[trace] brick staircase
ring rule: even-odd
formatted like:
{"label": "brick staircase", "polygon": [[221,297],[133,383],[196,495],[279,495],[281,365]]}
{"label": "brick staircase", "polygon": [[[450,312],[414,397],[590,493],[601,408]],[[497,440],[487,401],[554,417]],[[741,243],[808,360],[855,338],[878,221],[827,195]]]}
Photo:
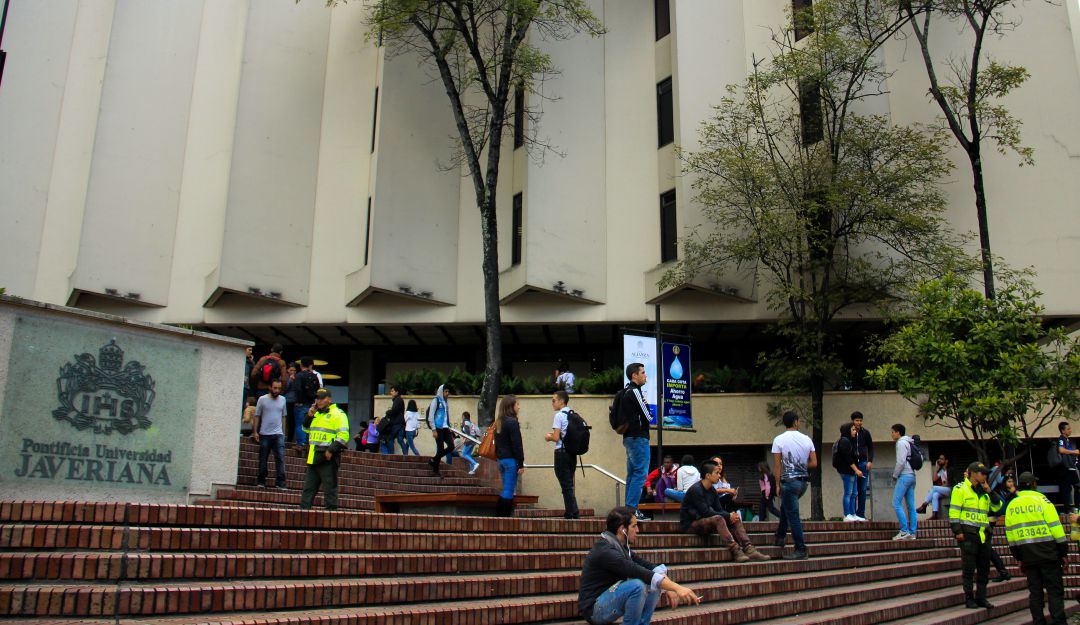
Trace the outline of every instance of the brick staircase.
{"label": "brick staircase", "polygon": [[[426,474],[423,460],[349,453],[342,473],[357,482],[349,487],[350,508],[334,512],[297,510],[298,491],[255,490],[251,444],[243,444],[239,487],[225,491],[218,500],[183,506],[132,503],[0,502],[0,621],[17,623],[163,625],[199,623],[360,625],[469,623],[474,624],[577,623],[576,590],[583,557],[603,527],[602,519],[455,517],[383,514],[364,511],[372,496],[363,492],[374,475],[400,475],[410,479],[388,483],[387,488],[454,488],[492,490],[456,468],[438,483]],[[1029,624],[1025,583],[1009,556],[1014,580],[990,585],[994,611],[963,609],[957,551],[945,522],[924,522],[918,541],[890,541],[895,524],[808,523],[809,560],[736,564],[717,542],[680,533],[674,521],[644,522],[639,552],[652,561],[667,563],[675,580],[688,584],[706,599],[700,607],[657,611],[654,624],[862,624],[898,622],[931,625],[979,623]],[[751,538],[765,553],[779,555],[770,538],[775,523],[749,523]],[[1075,594],[1080,578],[1069,575],[1070,595]],[[998,535],[994,548],[1006,555],[1004,539]],[[302,474],[289,472],[291,488]]]}

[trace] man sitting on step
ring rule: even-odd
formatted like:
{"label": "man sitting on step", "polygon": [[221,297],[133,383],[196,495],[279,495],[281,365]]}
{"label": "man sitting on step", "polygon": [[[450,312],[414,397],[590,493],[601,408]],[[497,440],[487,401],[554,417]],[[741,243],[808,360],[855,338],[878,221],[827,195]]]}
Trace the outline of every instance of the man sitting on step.
{"label": "man sitting on step", "polygon": [[751,542],[742,523],[738,512],[729,512],[722,506],[718,495],[714,487],[721,479],[721,470],[715,462],[709,461],[702,465],[702,479],[688,489],[682,502],[680,512],[680,520],[683,531],[705,536],[715,533],[719,535],[723,544],[728,546],[736,562],[745,562],[751,560],[769,560],[770,557],[759,552]]}
{"label": "man sitting on step", "polygon": [[690,589],[676,583],[667,577],[665,565],[655,566],[632,553],[630,547],[638,537],[638,522],[631,508],[620,506],[611,510],[606,518],[607,531],[603,532],[586,557],[581,578],[578,602],[580,616],[594,625],[606,625],[623,617],[623,625],[648,625],[662,592],[666,595],[672,608],[682,604],[699,604],[701,599]]}

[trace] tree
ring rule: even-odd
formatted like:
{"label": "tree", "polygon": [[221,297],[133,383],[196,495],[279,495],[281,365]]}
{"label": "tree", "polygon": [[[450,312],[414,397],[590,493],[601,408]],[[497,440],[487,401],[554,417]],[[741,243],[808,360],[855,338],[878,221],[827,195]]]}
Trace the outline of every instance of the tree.
{"label": "tree", "polygon": [[[855,113],[863,101],[878,95],[888,74],[877,61],[879,48],[897,32],[907,19],[861,0],[821,0],[813,4],[813,14],[796,13],[789,28],[773,36],[774,51],[768,62],[755,60],[751,76],[716,107],[714,117],[702,125],[700,151],[681,155],[685,172],[694,178],[693,187],[710,227],[707,234],[695,233],[683,240],[683,258],[661,281],[664,286],[686,282],[699,274],[758,267],[768,306],[780,315],[775,328],[786,346],[762,359],[769,374],[782,385],[810,395],[811,413],[802,420],[810,424],[815,445],[822,450],[823,395],[829,381],[837,378],[843,367],[837,351],[840,330],[835,320],[859,305],[875,306],[899,297],[921,276],[938,268],[960,247],[943,222],[944,199],[936,183],[951,170],[942,134],[931,129],[893,125],[885,117]],[[819,472],[814,472],[812,510],[814,518],[823,518]],[[795,30],[812,32],[796,44]]]}
{"label": "tree", "polygon": [[[995,298],[995,283],[988,222],[982,144],[984,139],[990,138],[1002,154],[1012,151],[1020,157],[1020,165],[1033,164],[1033,150],[1021,144],[1021,123],[999,102],[1003,97],[1024,83],[1030,75],[1025,68],[997,61],[988,55],[985,48],[988,37],[1001,37],[1018,24],[1006,14],[1018,5],[1018,0],[900,0],[900,9],[908,16],[923,59],[930,85],[929,93],[942,112],[946,125],[967,156],[971,168],[978,224],[985,297]],[[936,22],[935,17],[960,25],[969,38],[970,45],[964,56],[948,55],[938,56],[931,48],[931,28]]]}
{"label": "tree", "polygon": [[508,129],[508,100],[518,89],[537,94],[536,85],[556,70],[549,56],[528,41],[530,37],[561,41],[583,31],[593,35],[602,34],[602,26],[583,0],[381,0],[373,5],[369,19],[370,33],[393,53],[410,52],[437,71],[449,101],[457,129],[461,161],[473,184],[476,205],[481,213],[486,352],[485,376],[478,407],[481,423],[490,422],[494,412],[502,371],[502,352],[496,202],[502,144]]}
{"label": "tree", "polygon": [[1026,276],[1014,276],[1002,274],[1002,287],[992,301],[970,287],[967,281],[952,274],[920,284],[911,311],[898,330],[883,341],[876,350],[886,363],[868,372],[871,379],[884,387],[894,388],[919,407],[920,415],[929,423],[959,430],[985,464],[992,448],[996,444],[1006,465],[1019,457],[1012,450],[1018,445],[1030,449],[1030,443],[1045,426],[1080,409],[1080,342],[1069,338],[1064,328],[1048,328],[1040,322],[1041,307],[1037,303],[1039,294]]}

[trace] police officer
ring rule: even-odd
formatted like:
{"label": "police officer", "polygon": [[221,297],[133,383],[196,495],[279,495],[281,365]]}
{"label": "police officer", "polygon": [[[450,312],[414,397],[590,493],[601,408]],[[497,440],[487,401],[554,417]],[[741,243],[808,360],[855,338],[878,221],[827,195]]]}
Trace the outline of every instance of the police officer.
{"label": "police officer", "polygon": [[308,435],[309,445],[301,508],[310,509],[321,485],[323,489],[326,510],[336,510],[338,505],[338,490],[337,473],[340,462],[340,452],[346,448],[349,438],[350,430],[347,415],[332,402],[331,392],[326,388],[317,390],[315,403],[310,406],[302,430]]}
{"label": "police officer", "polygon": [[975,461],[968,466],[965,480],[952,489],[949,513],[951,528],[960,547],[963,570],[962,576],[967,608],[991,608],[995,607],[985,598],[989,574],[991,546],[987,530],[989,523],[988,516],[991,511],[997,512],[1001,507],[1000,499],[991,489],[987,479],[989,470],[983,463]]}
{"label": "police officer", "polygon": [[1043,593],[1045,589],[1049,604],[1052,625],[1065,625],[1067,621],[1064,605],[1063,569],[1068,553],[1068,543],[1056,509],[1045,496],[1036,490],[1036,478],[1031,472],[1024,472],[1018,478],[1019,493],[1009,504],[1005,512],[1006,535],[1011,553],[1021,563],[1020,567],[1028,578],[1029,606],[1034,625],[1048,625],[1042,610],[1044,606]]}

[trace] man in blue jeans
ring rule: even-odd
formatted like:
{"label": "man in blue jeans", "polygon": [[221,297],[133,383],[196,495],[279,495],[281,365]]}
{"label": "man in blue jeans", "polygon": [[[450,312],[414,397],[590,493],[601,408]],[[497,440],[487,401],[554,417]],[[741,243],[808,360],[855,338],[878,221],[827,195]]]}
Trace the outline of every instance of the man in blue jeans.
{"label": "man in blue jeans", "polygon": [[771,451],[774,459],[774,472],[780,479],[781,516],[774,543],[778,547],[784,547],[788,528],[790,528],[795,547],[795,552],[783,555],[784,560],[802,560],[808,557],[800,516],[799,500],[809,486],[809,470],[817,467],[818,462],[812,439],[799,431],[800,420],[796,413],[787,410],[782,417],[786,431],[774,438]]}
{"label": "man in blue jeans", "polygon": [[632,363],[626,367],[625,373],[630,382],[621,392],[618,406],[620,421],[626,426],[622,431],[627,460],[627,469],[625,505],[632,510],[636,520],[649,520],[646,516],[637,510],[648,473],[650,454],[650,418],[651,414],[642,392],[642,387],[647,381],[645,365],[641,363]]}
{"label": "man in blue jeans", "polygon": [[609,512],[606,522],[607,530],[603,532],[586,557],[581,578],[578,602],[580,615],[595,625],[606,625],[622,618],[623,625],[648,625],[663,592],[673,610],[682,603],[699,604],[701,599],[690,589],[676,583],[667,576],[667,566],[654,565],[632,553],[630,546],[635,543],[638,535],[638,523],[633,510],[627,507],[616,507]]}
{"label": "man in blue jeans", "polygon": [[282,393],[282,380],[274,380],[271,384],[269,393],[260,397],[256,405],[255,417],[253,425],[253,439],[260,444],[257,484],[260,488],[265,488],[268,471],[267,463],[269,452],[274,452],[276,475],[276,489],[286,489],[285,462],[284,458],[285,436],[282,428],[286,409],[286,400]]}
{"label": "man in blue jeans", "polygon": [[914,492],[916,480],[916,475],[909,462],[912,452],[912,447],[915,443],[910,437],[906,436],[906,427],[902,424],[893,424],[891,431],[891,437],[895,443],[896,461],[892,475],[895,481],[895,485],[892,502],[900,525],[899,533],[892,540],[914,540],[916,536],[917,517],[914,499]]}

